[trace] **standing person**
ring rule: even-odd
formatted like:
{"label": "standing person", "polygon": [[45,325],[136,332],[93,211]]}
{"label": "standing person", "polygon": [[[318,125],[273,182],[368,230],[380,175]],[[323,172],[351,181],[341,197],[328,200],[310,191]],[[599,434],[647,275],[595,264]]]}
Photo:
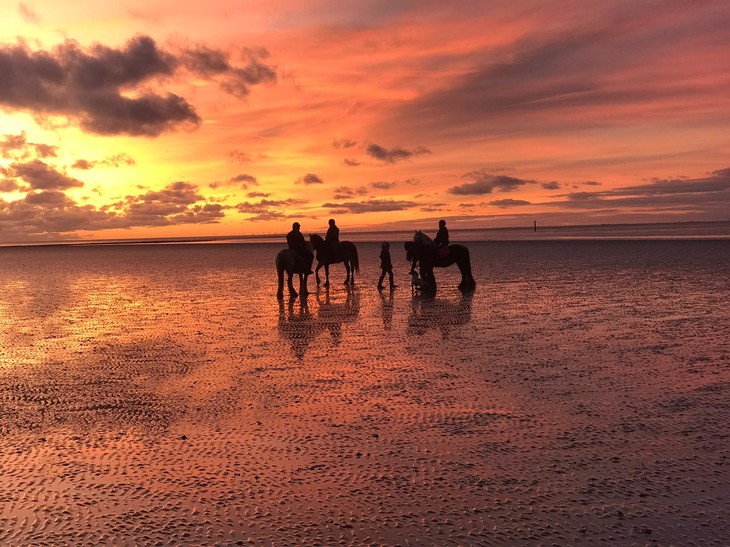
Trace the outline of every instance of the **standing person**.
{"label": "standing person", "polygon": [[297,221],[292,224],[292,230],[287,234],[286,238],[289,249],[293,250],[304,262],[304,269],[305,273],[312,274],[311,268],[314,256],[307,246],[304,236],[300,230],[300,225]]}
{"label": "standing person", "polygon": [[378,289],[381,290],[385,288],[382,283],[385,277],[386,273],[389,275],[390,287],[392,289],[396,287],[393,277],[393,268],[389,248],[390,246],[388,242],[383,242],[381,246],[380,260],[381,274],[378,283]]}
{"label": "standing person", "polygon": [[329,219],[328,223],[329,227],[326,234],[325,241],[328,245],[332,253],[332,256],[335,257],[337,253],[339,244],[339,229],[336,225],[334,219]]}
{"label": "standing person", "polygon": [[433,241],[433,247],[445,247],[449,245],[449,235],[445,220],[439,220],[439,228],[436,236]]}

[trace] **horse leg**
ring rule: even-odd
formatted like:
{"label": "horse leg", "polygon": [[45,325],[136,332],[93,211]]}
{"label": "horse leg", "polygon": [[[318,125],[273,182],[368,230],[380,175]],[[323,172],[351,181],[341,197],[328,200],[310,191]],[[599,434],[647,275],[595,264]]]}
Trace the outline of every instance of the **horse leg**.
{"label": "horse leg", "polygon": [[277,298],[279,299],[283,299],[283,292],[284,276],[284,272],[283,268],[278,265],[277,266],[278,288],[277,294]]}
{"label": "horse leg", "polygon": [[426,282],[427,286],[422,288],[422,292],[426,292],[430,294],[436,294],[436,283],[435,276],[433,271],[433,267],[429,264],[428,266],[424,266],[423,261],[419,261],[419,267],[420,277]]}
{"label": "horse leg", "polygon": [[465,292],[474,291],[476,284],[472,274],[470,262],[470,257],[468,253],[464,260],[458,261],[457,264],[462,275],[462,279],[458,287],[460,291]]}
{"label": "horse leg", "polygon": [[293,272],[288,272],[287,280],[288,282],[289,293],[291,298],[295,298],[298,294],[295,289],[292,282]]}
{"label": "horse leg", "polygon": [[325,280],[324,287],[328,287],[330,286],[329,281],[329,264],[325,264],[324,266],[325,270]]}
{"label": "horse leg", "polygon": [[320,280],[319,271],[322,266],[322,264],[318,262],[316,269],[315,268],[316,283],[319,287],[320,283]]}
{"label": "horse leg", "polygon": [[345,267],[346,271],[346,278],[344,282],[345,286],[350,284],[350,277],[351,269],[349,263],[350,262],[346,260],[342,262]]}
{"label": "horse leg", "polygon": [[299,274],[300,286],[300,295],[305,296],[308,294],[307,283],[308,274],[306,273],[301,273]]}

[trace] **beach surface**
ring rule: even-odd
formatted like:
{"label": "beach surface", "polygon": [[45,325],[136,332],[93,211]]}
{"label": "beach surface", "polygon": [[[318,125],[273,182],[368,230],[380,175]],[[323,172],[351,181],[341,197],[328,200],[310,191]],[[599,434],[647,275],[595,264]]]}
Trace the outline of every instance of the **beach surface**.
{"label": "beach surface", "polygon": [[402,245],[392,242],[397,289],[377,291],[379,243],[359,243],[361,270],[353,288],[343,286],[344,268],[333,265],[331,288],[318,288],[311,278],[309,297],[277,302],[274,258],[281,245],[257,244],[98,246],[0,249],[0,541],[5,545],[233,545],[237,544],[538,545],[730,545],[730,241],[575,241],[469,242],[478,289],[468,297],[457,292],[458,270],[435,271],[440,285],[436,298],[412,297]]}

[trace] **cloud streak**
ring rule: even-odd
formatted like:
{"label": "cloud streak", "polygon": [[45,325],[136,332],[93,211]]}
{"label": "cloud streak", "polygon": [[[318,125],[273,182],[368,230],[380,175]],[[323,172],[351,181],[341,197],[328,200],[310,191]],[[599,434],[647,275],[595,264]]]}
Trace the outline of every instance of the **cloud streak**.
{"label": "cloud streak", "polygon": [[415,201],[403,200],[375,199],[365,200],[367,201],[353,202],[332,203],[332,202],[325,203],[321,206],[329,209],[333,214],[342,213],[361,214],[373,212],[380,212],[401,211],[416,207],[418,205]]}
{"label": "cloud streak", "polygon": [[624,210],[639,209],[658,212],[675,211],[679,216],[698,213],[710,220],[727,220],[730,209],[730,167],[714,171],[702,177],[665,179],[655,179],[650,183],[592,192],[574,192],[562,195],[563,199],[542,204],[548,206],[579,210],[601,210],[605,209]]}
{"label": "cloud streak", "polygon": [[464,177],[473,179],[473,182],[451,187],[446,191],[450,194],[455,195],[481,195],[493,193],[495,190],[505,192],[513,191],[522,186],[535,183],[534,181],[521,179],[502,175],[496,175],[483,171],[476,171],[464,175]]}
{"label": "cloud streak", "polygon": [[371,144],[366,147],[366,153],[373,158],[384,163],[393,164],[400,161],[409,160],[417,156],[432,153],[427,147],[419,147],[412,149],[408,149],[397,147],[388,149],[377,144]]}

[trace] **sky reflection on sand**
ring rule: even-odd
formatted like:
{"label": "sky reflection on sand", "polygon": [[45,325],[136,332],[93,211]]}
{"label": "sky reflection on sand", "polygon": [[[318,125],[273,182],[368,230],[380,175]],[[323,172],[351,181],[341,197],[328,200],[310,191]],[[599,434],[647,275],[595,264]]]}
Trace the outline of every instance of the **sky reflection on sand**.
{"label": "sky reflection on sand", "polygon": [[0,430],[2,434],[0,538],[4,543],[234,543],[238,541],[307,543],[360,542],[493,544],[631,542],[727,544],[730,532],[726,523],[728,468],[728,314],[725,297],[730,283],[729,242],[673,242],[470,243],[478,286],[473,296],[459,294],[457,270],[437,271],[440,291],[435,299],[411,297],[407,262],[393,249],[397,290],[376,291],[378,244],[359,244],[362,268],[356,287],[311,288],[309,298],[277,301],[273,259],[279,245],[204,245],[167,247],[3,249],[0,264]]}

